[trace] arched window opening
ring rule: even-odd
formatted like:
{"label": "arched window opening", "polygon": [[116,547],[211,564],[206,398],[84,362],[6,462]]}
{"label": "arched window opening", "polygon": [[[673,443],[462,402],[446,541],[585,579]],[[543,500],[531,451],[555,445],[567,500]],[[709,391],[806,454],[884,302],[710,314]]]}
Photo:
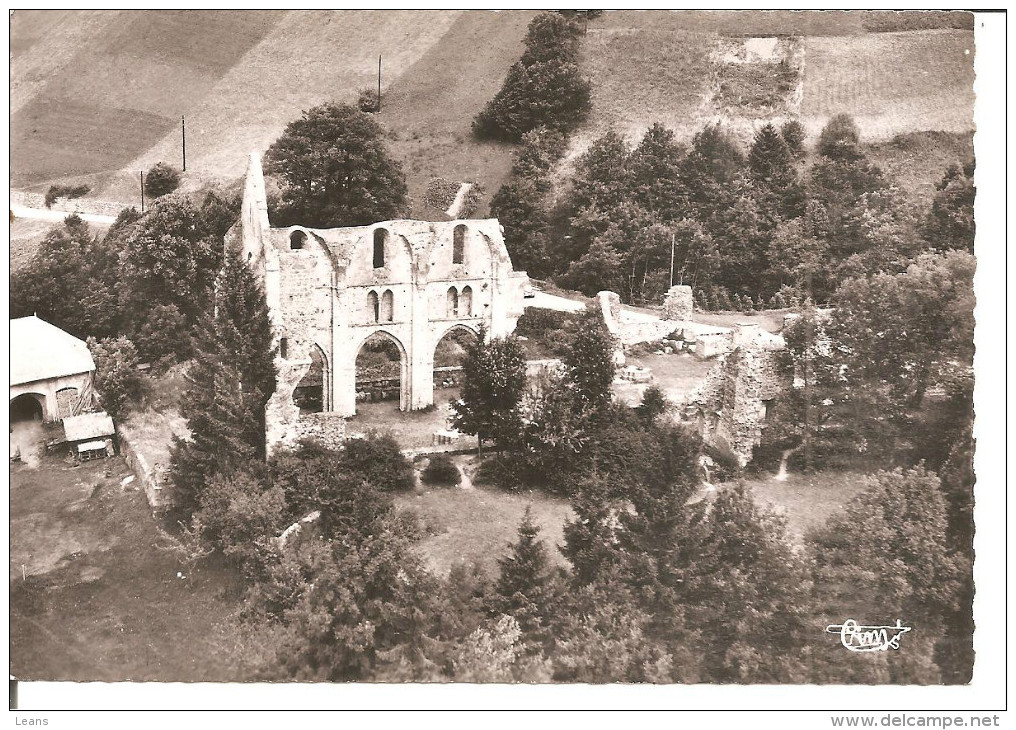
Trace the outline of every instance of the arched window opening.
{"label": "arched window opening", "polygon": [[467,285],[463,288],[459,303],[459,308],[461,316],[470,317],[472,316],[472,292],[471,287]]}
{"label": "arched window opening", "polygon": [[288,359],[288,337],[281,337],[279,343],[279,354],[282,359]]}
{"label": "arched window opening", "polygon": [[303,231],[299,230],[295,230],[290,234],[289,241],[291,250],[300,250],[305,247],[307,240],[307,234]]}
{"label": "arched window opening", "polygon": [[452,263],[455,265],[464,264],[464,253],[466,226],[460,224],[455,227],[453,233],[453,242]]}
{"label": "arched window opening", "polygon": [[388,231],[382,227],[374,230],[373,239],[373,268],[384,268],[386,259],[386,248],[388,240]]}
{"label": "arched window opening", "polygon": [[459,308],[459,298],[457,290],[452,286],[447,292],[446,309],[448,317],[457,317]]}
{"label": "arched window opening", "polygon": [[379,301],[377,293],[371,290],[368,294],[368,312],[372,322],[379,322],[380,314],[379,305]]}
{"label": "arched window opening", "polygon": [[394,318],[394,311],[393,292],[390,290],[385,290],[382,295],[381,302],[380,321],[392,322]]}

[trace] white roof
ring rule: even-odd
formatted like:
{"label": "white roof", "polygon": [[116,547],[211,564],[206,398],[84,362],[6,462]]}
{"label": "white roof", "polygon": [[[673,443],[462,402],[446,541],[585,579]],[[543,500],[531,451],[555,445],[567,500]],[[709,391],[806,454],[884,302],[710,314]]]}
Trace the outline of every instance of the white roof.
{"label": "white roof", "polygon": [[10,320],[10,386],[65,376],[91,372],[95,370],[95,364],[85,342],[71,335],[57,327],[34,316]]}
{"label": "white roof", "polygon": [[114,434],[115,430],[112,418],[105,412],[83,414],[78,416],[64,418],[63,422],[66,440],[70,442],[106,437]]}

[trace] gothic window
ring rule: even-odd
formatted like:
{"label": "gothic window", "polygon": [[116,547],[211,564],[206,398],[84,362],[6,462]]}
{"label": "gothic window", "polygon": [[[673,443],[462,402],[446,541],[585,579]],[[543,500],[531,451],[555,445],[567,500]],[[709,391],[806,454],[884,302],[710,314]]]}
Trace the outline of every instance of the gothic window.
{"label": "gothic window", "polygon": [[377,293],[371,290],[368,294],[368,308],[371,319],[375,323],[379,321],[380,316],[379,305],[379,301]]}
{"label": "gothic window", "polygon": [[459,308],[463,316],[468,317],[472,316],[472,292],[471,287],[467,285],[463,288],[459,302]]}
{"label": "gothic window", "polygon": [[453,287],[450,287],[447,293],[447,317],[457,317],[459,308],[459,298],[457,290]]}
{"label": "gothic window", "polygon": [[393,321],[394,315],[393,293],[391,290],[387,290],[382,294],[381,303],[380,320],[383,321],[389,322]]}
{"label": "gothic window", "polygon": [[373,239],[373,268],[382,268],[385,266],[386,254],[386,248],[389,235],[387,229],[379,228],[374,230]]}
{"label": "gothic window", "polygon": [[453,235],[453,244],[452,263],[455,265],[464,264],[464,250],[466,227],[465,225],[458,225],[454,228]]}

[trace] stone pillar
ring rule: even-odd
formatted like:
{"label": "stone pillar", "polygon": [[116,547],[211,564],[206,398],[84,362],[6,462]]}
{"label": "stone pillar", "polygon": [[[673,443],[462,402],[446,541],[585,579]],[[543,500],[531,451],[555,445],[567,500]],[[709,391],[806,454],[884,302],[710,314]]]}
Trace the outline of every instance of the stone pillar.
{"label": "stone pillar", "polygon": [[431,332],[429,304],[426,272],[416,271],[416,280],[410,290],[412,298],[412,314],[410,326],[410,335],[406,339],[408,372],[403,371],[404,382],[408,383],[409,402],[404,407],[408,410],[420,410],[433,404],[433,356],[436,343]]}
{"label": "stone pillar", "polygon": [[666,296],[663,309],[663,318],[667,320],[678,321],[689,321],[692,319],[693,307],[693,295],[691,287],[686,285],[678,285],[670,288]]}
{"label": "stone pillar", "polygon": [[733,335],[733,347],[739,347],[754,343],[759,337],[761,333],[761,328],[759,323],[736,323]]}

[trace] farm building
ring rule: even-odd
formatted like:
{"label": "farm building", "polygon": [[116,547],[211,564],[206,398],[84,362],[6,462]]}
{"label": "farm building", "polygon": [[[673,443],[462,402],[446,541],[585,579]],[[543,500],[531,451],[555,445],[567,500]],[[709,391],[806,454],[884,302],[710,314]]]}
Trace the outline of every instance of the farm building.
{"label": "farm building", "polygon": [[115,429],[112,418],[103,411],[67,417],[63,419],[64,436],[72,455],[76,458],[85,460],[99,456],[113,456],[115,452],[113,441],[115,434]]}
{"label": "farm building", "polygon": [[90,403],[95,365],[86,343],[36,316],[13,319],[10,323],[11,348],[10,393],[10,422],[34,420],[41,421],[55,421],[80,413],[82,404]]}

